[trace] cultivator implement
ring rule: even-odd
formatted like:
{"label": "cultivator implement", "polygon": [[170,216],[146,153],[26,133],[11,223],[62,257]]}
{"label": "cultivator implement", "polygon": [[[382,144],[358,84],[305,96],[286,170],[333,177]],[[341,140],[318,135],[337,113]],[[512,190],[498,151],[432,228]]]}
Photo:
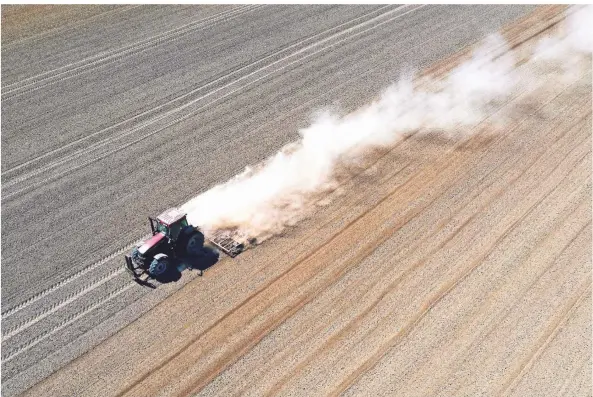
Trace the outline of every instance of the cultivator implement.
{"label": "cultivator implement", "polygon": [[233,258],[235,257],[244,250],[244,244],[239,241],[233,232],[222,230],[208,233],[207,237],[210,242],[227,255]]}

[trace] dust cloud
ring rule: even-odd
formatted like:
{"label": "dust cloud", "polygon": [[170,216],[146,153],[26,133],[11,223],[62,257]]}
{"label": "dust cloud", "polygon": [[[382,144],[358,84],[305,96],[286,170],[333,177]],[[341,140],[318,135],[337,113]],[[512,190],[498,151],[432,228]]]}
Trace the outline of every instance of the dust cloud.
{"label": "dust cloud", "polygon": [[526,67],[517,68],[515,56],[501,37],[496,35],[487,38],[468,60],[451,71],[444,79],[423,81],[420,88],[413,76],[404,77],[383,91],[376,101],[350,114],[344,115],[328,110],[318,112],[310,126],[299,131],[300,139],[286,146],[262,164],[251,167],[227,182],[212,188],[183,205],[191,223],[202,228],[207,233],[216,230],[230,230],[239,238],[261,241],[282,231],[307,216],[320,202],[327,203],[328,192],[335,190],[340,182],[335,171],[356,165],[366,155],[376,149],[388,149],[408,135],[436,131],[448,138],[459,138],[460,134],[469,134],[472,126],[482,120],[500,103],[521,89],[525,90],[526,81],[533,85],[546,84],[548,80],[565,78],[584,65],[590,67],[593,33],[590,28],[593,17],[593,6],[571,9],[558,34],[540,41],[533,51]]}

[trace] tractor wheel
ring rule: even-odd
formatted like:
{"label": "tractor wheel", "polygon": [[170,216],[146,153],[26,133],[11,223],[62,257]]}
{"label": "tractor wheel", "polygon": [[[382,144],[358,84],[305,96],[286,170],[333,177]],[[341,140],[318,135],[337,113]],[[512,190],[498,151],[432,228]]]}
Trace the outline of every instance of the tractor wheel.
{"label": "tractor wheel", "polygon": [[197,232],[192,235],[189,238],[186,246],[186,250],[189,255],[193,256],[198,255],[201,253],[204,243],[204,237],[202,233],[201,232]]}
{"label": "tractor wheel", "polygon": [[169,258],[167,257],[154,258],[150,265],[149,270],[149,274],[152,276],[157,276],[162,274],[166,272],[169,262]]}
{"label": "tractor wheel", "polygon": [[138,247],[135,247],[132,251],[130,256],[135,263],[142,263],[144,258],[143,258],[138,249]]}

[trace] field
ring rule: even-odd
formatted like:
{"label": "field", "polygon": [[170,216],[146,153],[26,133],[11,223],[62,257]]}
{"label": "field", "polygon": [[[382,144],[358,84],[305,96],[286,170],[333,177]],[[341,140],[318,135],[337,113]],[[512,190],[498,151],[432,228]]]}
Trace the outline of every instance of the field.
{"label": "field", "polygon": [[[201,276],[183,280],[178,290],[168,284],[158,288],[170,295],[147,307],[114,334],[99,341],[23,393],[28,396],[285,395],[372,395],[439,396],[511,395],[522,396],[591,395],[591,194],[591,57],[585,68],[562,79],[514,93],[467,133],[445,138],[438,130],[409,135],[390,148],[372,153],[363,166],[344,177],[329,201],[295,226],[232,259],[224,257]],[[528,53],[542,36],[554,33],[564,14],[563,7],[542,7],[501,30],[519,60],[517,68],[529,68]],[[423,70],[423,75],[439,78],[468,57],[469,47]],[[19,194],[9,186],[8,195]]]}

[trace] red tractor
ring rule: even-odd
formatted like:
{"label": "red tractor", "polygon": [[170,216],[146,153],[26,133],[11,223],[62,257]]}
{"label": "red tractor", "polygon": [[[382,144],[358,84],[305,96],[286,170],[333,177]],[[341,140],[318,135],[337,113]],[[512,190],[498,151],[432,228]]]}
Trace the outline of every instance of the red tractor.
{"label": "red tractor", "polygon": [[[175,207],[164,212],[155,219],[149,217],[152,236],[141,244],[133,249],[130,255],[126,255],[126,268],[137,281],[144,282],[150,277],[155,278],[165,273],[169,267],[180,261],[194,259],[203,253],[205,238],[200,229],[189,224],[185,213]],[[243,250],[243,245],[225,234],[219,233],[208,238],[216,247],[230,256],[234,257]]]}

